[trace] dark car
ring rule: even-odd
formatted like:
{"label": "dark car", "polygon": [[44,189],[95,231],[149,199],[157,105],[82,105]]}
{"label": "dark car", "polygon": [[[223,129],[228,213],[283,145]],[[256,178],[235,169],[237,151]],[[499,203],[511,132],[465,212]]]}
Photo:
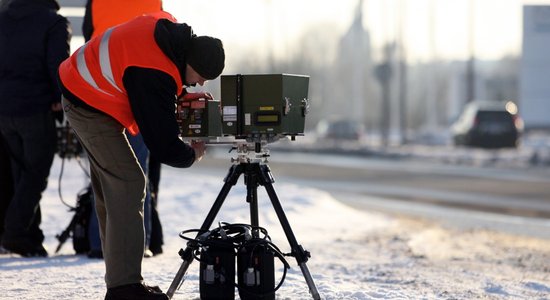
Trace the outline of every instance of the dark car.
{"label": "dark car", "polygon": [[476,101],[468,104],[459,118],[451,127],[451,132],[455,145],[460,145],[485,148],[496,148],[517,147],[523,128],[523,124],[518,114],[517,106],[512,102],[482,102]]}

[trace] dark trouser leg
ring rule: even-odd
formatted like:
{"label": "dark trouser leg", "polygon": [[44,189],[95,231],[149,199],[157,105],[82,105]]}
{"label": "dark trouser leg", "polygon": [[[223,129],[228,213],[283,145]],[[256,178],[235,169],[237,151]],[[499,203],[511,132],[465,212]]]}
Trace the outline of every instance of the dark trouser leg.
{"label": "dark trouser leg", "polygon": [[46,187],[51,166],[54,158],[56,140],[55,125],[52,115],[48,113],[41,113],[26,117],[0,117],[0,128],[7,144],[11,158],[11,164],[14,183],[14,194],[7,211],[5,221],[5,229],[3,240],[30,242],[35,245],[41,245],[44,239],[44,235],[40,229],[41,215],[39,203],[43,192]]}
{"label": "dark trouser leg", "polygon": [[7,145],[5,145],[3,137],[0,132],[0,181],[2,184],[2,188],[0,188],[0,241],[4,230],[4,223],[6,212],[8,208],[10,202],[13,196],[13,181],[11,172],[10,161],[10,157],[7,149]]}
{"label": "dark trouser leg", "polygon": [[99,224],[106,270],[105,280],[108,288],[129,284],[142,282],[141,265],[144,252],[143,204],[145,192],[145,177],[133,152],[125,136],[123,127],[116,121],[107,115],[72,106],[67,100],[63,99],[63,104],[67,118],[72,126],[89,156],[90,164],[92,185],[96,202],[96,208]]}
{"label": "dark trouser leg", "polygon": [[149,158],[148,171],[148,175],[151,199],[151,234],[149,246],[151,251],[155,254],[162,253],[163,237],[163,231],[158,212],[158,203],[159,185],[161,169],[161,165],[160,161],[156,159],[152,154]]}
{"label": "dark trouser leg", "polygon": [[[93,206],[92,208],[88,230],[88,233],[90,249],[88,256],[94,258],[103,258],[101,243],[100,232],[98,220],[95,205],[96,201],[94,196]],[[93,187],[92,190],[93,192]]]}

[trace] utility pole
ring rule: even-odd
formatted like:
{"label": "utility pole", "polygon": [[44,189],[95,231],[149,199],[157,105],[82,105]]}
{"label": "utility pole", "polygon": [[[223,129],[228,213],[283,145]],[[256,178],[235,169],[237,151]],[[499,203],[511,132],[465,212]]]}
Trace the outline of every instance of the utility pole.
{"label": "utility pole", "polygon": [[476,95],[475,90],[475,34],[475,0],[469,0],[468,34],[469,58],[467,63],[466,70],[466,103],[475,100]]}
{"label": "utility pole", "polygon": [[398,24],[397,28],[398,64],[398,77],[399,87],[398,91],[399,117],[400,139],[400,144],[406,144],[408,141],[407,132],[408,128],[407,111],[407,71],[406,48],[403,36],[404,24],[404,20],[406,16],[406,0],[399,0]]}
{"label": "utility pole", "polygon": [[385,148],[389,145],[389,140],[391,121],[391,108],[392,96],[391,92],[392,82],[392,78],[395,72],[393,62],[396,47],[394,22],[389,15],[390,10],[388,2],[385,2],[381,7],[385,22],[382,26],[385,28],[386,38],[382,49],[383,53],[382,62],[375,67],[375,75],[381,87],[380,122],[380,136],[381,146]]}
{"label": "utility pole", "polygon": [[430,64],[429,81],[427,84],[427,105],[426,109],[427,117],[426,115],[427,124],[426,128],[430,133],[436,129],[438,121],[437,104],[437,78],[438,64],[436,36],[436,18],[437,0],[430,0],[430,6],[429,10],[430,14],[429,18],[429,34],[430,56]]}
{"label": "utility pole", "polygon": [[392,63],[392,59],[395,47],[394,43],[389,42],[384,45],[384,55],[383,62],[376,67],[375,72],[376,77],[381,85],[382,91],[381,116],[380,123],[381,146],[387,147],[389,143],[390,117],[391,85],[391,81],[393,72]]}

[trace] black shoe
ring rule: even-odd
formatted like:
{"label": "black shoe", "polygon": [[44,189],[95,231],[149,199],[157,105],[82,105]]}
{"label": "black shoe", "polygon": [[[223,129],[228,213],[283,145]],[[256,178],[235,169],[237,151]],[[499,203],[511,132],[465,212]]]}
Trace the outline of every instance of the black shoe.
{"label": "black shoe", "polygon": [[42,244],[34,244],[29,241],[23,240],[15,241],[3,240],[2,243],[3,248],[10,252],[20,255],[24,257],[47,257],[49,252],[44,248]]}
{"label": "black shoe", "polygon": [[163,253],[163,250],[161,246],[157,246],[159,247],[151,247],[149,248],[153,255],[154,256],[159,255]]}
{"label": "black shoe", "polygon": [[169,300],[168,296],[161,291],[157,286],[151,287],[141,283],[132,284],[120,286],[108,289],[104,300]]}
{"label": "black shoe", "polygon": [[46,249],[45,249],[43,245],[40,245],[36,247],[33,254],[34,257],[48,257],[48,253]]}
{"label": "black shoe", "polygon": [[90,258],[99,259],[103,259],[103,254],[102,250],[98,249],[92,249],[87,253],[87,257]]}
{"label": "black shoe", "polygon": [[9,254],[10,252],[2,246],[0,246],[0,255]]}

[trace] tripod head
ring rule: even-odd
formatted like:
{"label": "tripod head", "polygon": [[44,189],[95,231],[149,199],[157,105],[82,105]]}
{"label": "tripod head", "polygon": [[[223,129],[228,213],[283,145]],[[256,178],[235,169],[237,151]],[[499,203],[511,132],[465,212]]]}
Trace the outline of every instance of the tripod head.
{"label": "tripod head", "polygon": [[203,141],[207,146],[230,146],[229,154],[235,150],[236,150],[236,156],[231,158],[231,164],[250,163],[256,163],[267,164],[270,156],[270,152],[266,145],[274,141],[264,138],[259,138],[254,140],[236,139],[233,137],[216,137],[214,138],[202,138],[198,139],[184,138],[181,139],[187,142],[191,142],[195,140]]}
{"label": "tripod head", "polygon": [[237,156],[230,159],[233,164],[250,163],[256,163],[267,164],[270,156],[269,151],[267,147],[267,142],[256,142],[252,143],[244,142],[235,142],[230,151],[237,150]]}

